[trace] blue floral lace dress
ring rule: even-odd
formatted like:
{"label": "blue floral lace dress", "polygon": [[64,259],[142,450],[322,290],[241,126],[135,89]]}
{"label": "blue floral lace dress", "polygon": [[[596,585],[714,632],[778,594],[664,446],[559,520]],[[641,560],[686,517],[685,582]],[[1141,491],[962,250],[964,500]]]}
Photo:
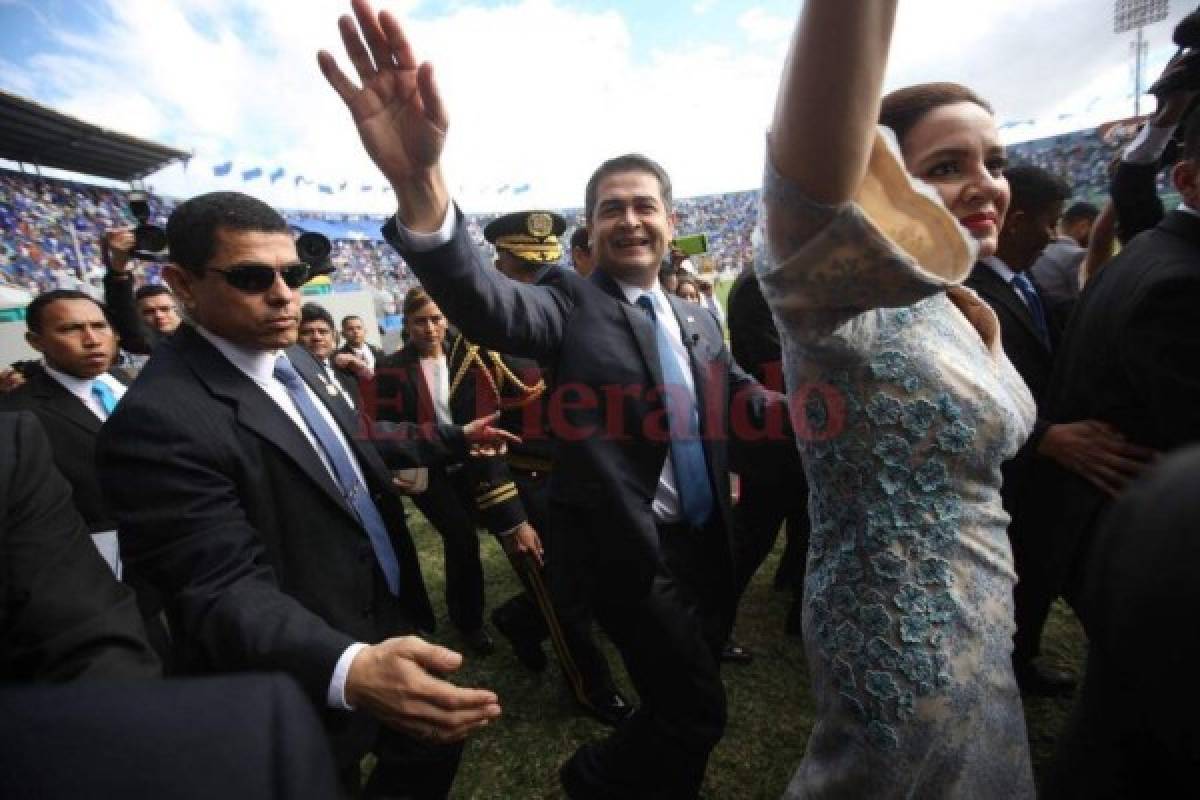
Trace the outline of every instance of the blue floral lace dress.
{"label": "blue floral lace dress", "polygon": [[967,274],[938,276],[922,268],[878,229],[855,204],[834,208],[809,202],[768,166],[765,189],[773,211],[795,219],[772,221],[771,259],[758,267],[763,288],[780,328],[792,413],[811,491],[812,530],[805,586],[805,642],[818,718],[786,797],[1020,798],[1034,795],[1023,711],[1010,662],[1015,574],[1000,495],[1000,462],[1012,456],[1031,430],[1036,408],[1026,386],[1002,351],[995,316],[972,292],[955,284]]}

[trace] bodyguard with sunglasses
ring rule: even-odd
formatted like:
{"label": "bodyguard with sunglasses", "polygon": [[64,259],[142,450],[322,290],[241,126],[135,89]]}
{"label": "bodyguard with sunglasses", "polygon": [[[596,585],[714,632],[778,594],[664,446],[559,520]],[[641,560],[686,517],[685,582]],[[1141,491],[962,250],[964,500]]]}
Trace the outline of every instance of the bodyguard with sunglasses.
{"label": "bodyguard with sunglasses", "polygon": [[160,346],[105,428],[97,449],[106,495],[117,518],[127,571],[158,588],[166,598],[177,670],[202,673],[283,670],[297,679],[324,716],[346,790],[357,792],[359,760],[369,751],[379,757],[366,795],[443,797],[450,788],[466,734],[500,715],[497,697],[489,691],[460,688],[436,676],[457,670],[462,656],[411,635],[433,629],[434,622],[412,541],[377,446],[386,445],[392,468],[460,459],[475,447],[495,448],[505,441],[484,419],[463,426],[401,426],[382,444],[322,391],[313,359],[295,346],[299,317],[299,291],[307,276],[285,221],[271,207],[241,193],[221,192],[195,197],[176,208],[167,225],[170,264],[164,273],[190,320]]}

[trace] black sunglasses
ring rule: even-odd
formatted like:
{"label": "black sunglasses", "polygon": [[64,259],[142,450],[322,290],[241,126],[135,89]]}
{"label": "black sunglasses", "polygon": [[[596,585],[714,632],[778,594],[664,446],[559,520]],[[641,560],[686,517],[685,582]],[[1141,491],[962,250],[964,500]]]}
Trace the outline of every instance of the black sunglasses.
{"label": "black sunglasses", "polygon": [[240,264],[227,269],[207,267],[208,270],[219,273],[230,286],[247,293],[261,293],[267,291],[275,282],[277,273],[291,290],[298,288],[309,280],[310,266],[303,262],[296,262],[277,269],[265,264],[250,263]]}

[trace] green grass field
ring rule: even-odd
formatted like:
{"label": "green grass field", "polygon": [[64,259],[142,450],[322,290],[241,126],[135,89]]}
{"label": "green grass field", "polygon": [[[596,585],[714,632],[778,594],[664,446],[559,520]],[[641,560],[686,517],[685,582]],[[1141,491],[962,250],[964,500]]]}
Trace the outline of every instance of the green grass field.
{"label": "green grass field", "polygon": [[[726,665],[723,672],[729,700],[729,725],[724,738],[710,761],[703,796],[707,798],[779,798],[802,755],[814,717],[802,644],[782,632],[790,596],[771,590],[771,582],[781,546],[758,573],[744,600],[737,625],[737,639],[756,654],[751,665]],[[553,663],[543,674],[532,674],[517,662],[506,642],[497,635],[497,652],[485,658],[469,658],[455,682],[490,688],[498,693],[505,711],[502,719],[469,740],[453,796],[467,798],[562,798],[557,769],[579,744],[603,736],[608,729],[579,714]],[[432,600],[439,617],[438,641],[457,650],[462,645],[445,614],[441,541],[415,509],[409,516]],[[1025,705],[1035,769],[1039,774],[1052,756],[1055,743],[1072,701],[1030,698]],[[1056,605],[1046,631],[1043,656],[1049,663],[1081,673],[1084,649],[1082,630],[1064,606]],[[482,539],[489,611],[517,591],[518,584],[499,546],[487,536]],[[609,656],[628,697],[635,698],[614,651]]]}

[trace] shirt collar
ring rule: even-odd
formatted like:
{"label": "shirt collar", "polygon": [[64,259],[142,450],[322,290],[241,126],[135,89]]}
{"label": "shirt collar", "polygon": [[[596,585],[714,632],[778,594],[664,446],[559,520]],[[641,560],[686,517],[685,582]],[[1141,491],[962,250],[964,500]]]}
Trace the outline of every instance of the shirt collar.
{"label": "shirt collar", "polygon": [[996,256],[989,256],[980,260],[990,268],[1007,284],[1011,284],[1016,274],[1008,265]]}
{"label": "shirt collar", "polygon": [[43,359],[42,364],[44,371],[72,394],[82,398],[88,397],[92,389],[94,379],[81,378],[64,372],[53,367]]}
{"label": "shirt collar", "polygon": [[195,329],[215,347],[237,368],[257,383],[266,384],[272,380],[275,363],[283,352],[282,350],[253,350],[234,343],[207,330],[198,324],[194,324]]}
{"label": "shirt collar", "polygon": [[613,277],[614,282],[618,285],[629,304],[636,304],[638,298],[645,294],[650,295],[657,314],[670,309],[669,304],[660,283],[656,279],[652,287],[648,289],[628,283]]}

